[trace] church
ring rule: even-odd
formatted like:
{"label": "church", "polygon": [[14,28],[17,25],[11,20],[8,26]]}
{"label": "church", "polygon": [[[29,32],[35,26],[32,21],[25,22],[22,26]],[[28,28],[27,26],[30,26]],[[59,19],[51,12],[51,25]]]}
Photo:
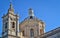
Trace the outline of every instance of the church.
{"label": "church", "polygon": [[7,14],[2,16],[3,27],[2,30],[2,38],[60,38],[60,27],[57,28],[46,33],[45,32],[45,23],[41,20],[39,20],[36,16],[35,18],[34,12],[32,8],[29,8],[29,16],[26,18],[20,23],[19,22],[19,15],[14,13],[14,9],[12,5],[12,3],[10,3],[10,8],[9,6],[8,13]]}

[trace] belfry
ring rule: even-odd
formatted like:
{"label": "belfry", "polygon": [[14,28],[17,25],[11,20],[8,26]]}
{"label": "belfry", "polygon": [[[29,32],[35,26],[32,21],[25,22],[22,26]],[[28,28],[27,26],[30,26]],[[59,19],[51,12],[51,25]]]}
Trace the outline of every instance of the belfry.
{"label": "belfry", "polygon": [[21,22],[19,24],[19,19],[21,18],[18,17],[20,16],[14,13],[14,9],[12,4],[11,2],[7,13],[8,14],[3,15],[2,18],[3,27],[2,30],[2,38],[60,38],[60,27],[49,32],[45,33],[45,24],[42,20],[37,18],[34,13],[34,10],[31,8],[28,9],[28,17],[27,17],[22,21],[20,20]]}
{"label": "belfry", "polygon": [[[44,34],[44,26],[45,26],[44,22],[40,20],[35,17],[34,12],[32,9],[33,8],[29,8],[28,12],[29,11],[28,13],[29,15],[23,22],[19,23],[19,20],[16,20],[20,18],[19,17],[17,14],[14,14],[14,9],[12,3],[10,3],[10,8],[9,6],[8,13],[4,16],[3,17],[3,35],[2,33],[3,38],[5,37],[10,38],[14,38],[18,37],[23,38],[29,38],[38,37],[38,35]],[[20,30],[20,32],[17,31]]]}

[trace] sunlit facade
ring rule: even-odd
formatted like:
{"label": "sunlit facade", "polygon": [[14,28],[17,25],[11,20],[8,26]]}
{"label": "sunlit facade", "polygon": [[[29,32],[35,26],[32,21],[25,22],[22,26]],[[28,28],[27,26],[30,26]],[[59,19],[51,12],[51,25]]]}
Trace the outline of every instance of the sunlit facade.
{"label": "sunlit facade", "polygon": [[16,14],[14,13],[14,9],[11,3],[10,5],[10,9],[9,7],[8,12],[5,16],[4,14],[2,18],[3,20],[2,19],[3,24],[2,33],[2,38],[58,38],[56,37],[60,38],[60,27],[56,29],[46,33],[44,32],[45,30],[45,24],[42,20],[35,17],[34,12],[31,7],[30,9],[29,7],[29,13],[28,11],[29,15],[27,18],[26,18],[20,23],[19,24],[19,19],[20,19],[18,14]]}

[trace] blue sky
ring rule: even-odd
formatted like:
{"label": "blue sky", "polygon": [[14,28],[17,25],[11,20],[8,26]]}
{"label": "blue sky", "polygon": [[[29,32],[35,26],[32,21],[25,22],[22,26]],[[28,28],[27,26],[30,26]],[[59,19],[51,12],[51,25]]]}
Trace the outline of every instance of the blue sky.
{"label": "blue sky", "polygon": [[[43,20],[44,21],[46,26],[45,27],[45,31],[47,32],[58,27],[60,27],[60,0],[12,0],[12,3],[16,14],[18,12],[20,17],[19,21],[20,19],[20,22],[24,20],[24,17],[25,19],[28,15],[28,9],[31,8],[34,10],[34,13],[37,18]],[[10,4],[10,0],[0,0],[0,33],[1,35],[2,29],[2,18],[1,17],[4,15],[2,14],[6,14],[8,10]]]}

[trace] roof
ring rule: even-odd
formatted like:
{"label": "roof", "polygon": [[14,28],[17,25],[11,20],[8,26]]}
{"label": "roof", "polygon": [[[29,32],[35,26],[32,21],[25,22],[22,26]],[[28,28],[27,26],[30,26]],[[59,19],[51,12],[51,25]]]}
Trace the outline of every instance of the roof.
{"label": "roof", "polygon": [[40,20],[34,16],[33,18],[28,17],[23,20],[20,24],[21,24],[26,21],[32,19],[32,20],[36,20],[40,22],[45,23],[41,20]]}
{"label": "roof", "polygon": [[41,37],[48,37],[60,32],[60,27],[59,27],[55,29],[45,33],[44,35],[41,35]]}

